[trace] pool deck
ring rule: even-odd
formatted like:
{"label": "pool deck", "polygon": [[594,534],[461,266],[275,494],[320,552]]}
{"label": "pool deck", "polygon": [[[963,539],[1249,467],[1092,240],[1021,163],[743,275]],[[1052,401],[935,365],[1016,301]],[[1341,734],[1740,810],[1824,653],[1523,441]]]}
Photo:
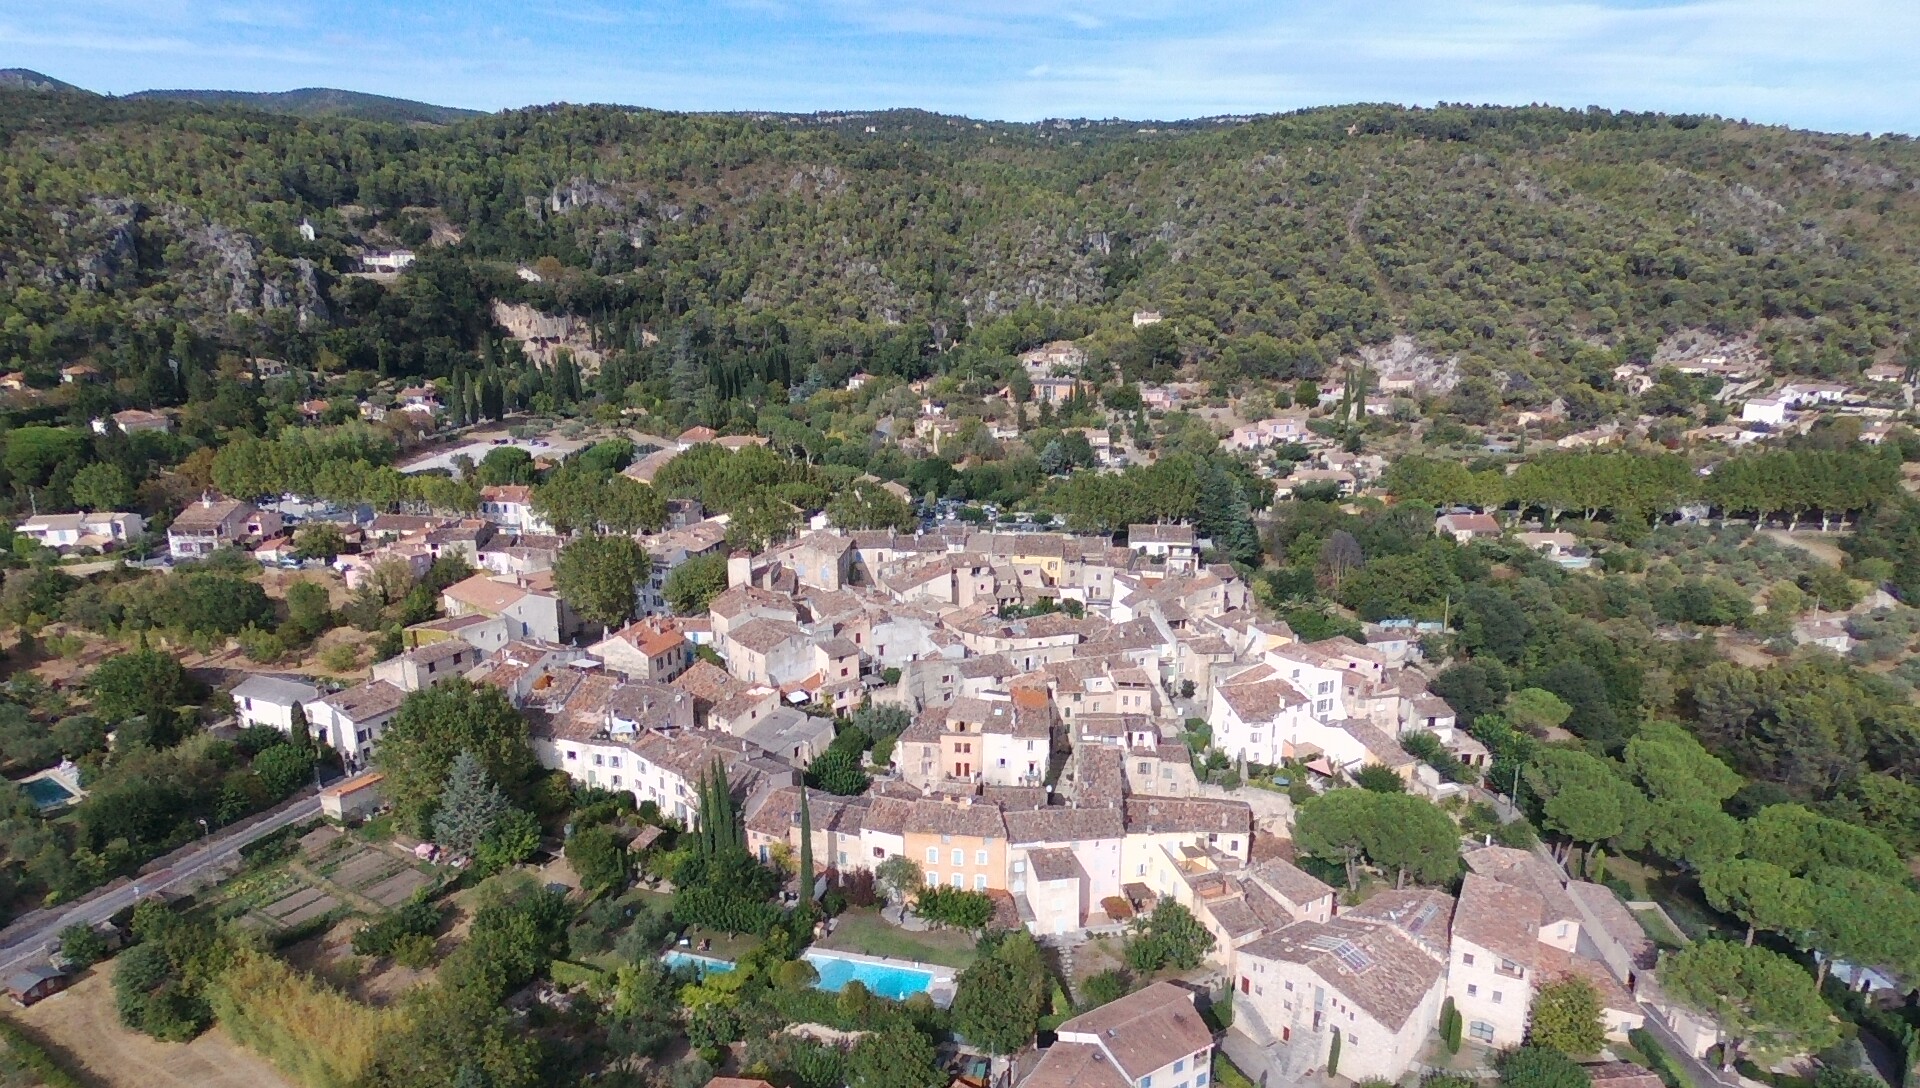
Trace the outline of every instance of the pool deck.
{"label": "pool deck", "polygon": [[927,991],[939,1008],[951,1006],[956,990],[956,969],[941,965],[830,949],[808,948],[802,956],[813,956],[915,971],[927,974],[931,979]]}

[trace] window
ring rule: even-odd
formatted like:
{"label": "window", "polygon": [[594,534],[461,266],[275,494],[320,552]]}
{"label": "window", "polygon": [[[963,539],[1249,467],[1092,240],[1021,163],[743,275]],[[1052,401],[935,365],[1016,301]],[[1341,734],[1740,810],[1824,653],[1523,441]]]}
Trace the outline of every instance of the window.
{"label": "window", "polygon": [[887,856],[883,847],[872,847],[872,854],[875,859],[883,859]]}
{"label": "window", "polygon": [[604,755],[596,753],[593,757],[593,765],[597,767],[605,765]]}
{"label": "window", "polygon": [[963,889],[965,884],[965,874],[956,872],[951,875],[951,883],[954,888],[959,889]]}
{"label": "window", "polygon": [[570,750],[565,753],[565,758],[569,761],[576,761],[578,758],[578,752]]}
{"label": "window", "polygon": [[1470,1037],[1478,1041],[1491,1044],[1494,1038],[1494,1028],[1492,1024],[1481,1021],[1474,1021],[1470,1024],[1469,1031]]}
{"label": "window", "polygon": [[1568,935],[1569,927],[1568,923],[1562,921],[1557,928],[1557,936],[1565,938]]}
{"label": "window", "polygon": [[1250,743],[1257,744],[1261,742],[1261,733],[1255,732],[1250,735]]}
{"label": "window", "polygon": [[1359,1042],[1356,1034],[1349,1032],[1347,1035],[1348,1044],[1357,1046]]}
{"label": "window", "polygon": [[926,855],[928,863],[933,864],[937,864],[939,860],[939,851],[937,847],[927,847]]}
{"label": "window", "polygon": [[957,847],[952,850],[952,864],[956,866],[965,866],[965,850]]}
{"label": "window", "polygon": [[622,786],[622,777],[619,775],[613,775],[611,779],[611,783],[613,787],[617,788]]}
{"label": "window", "polygon": [[1178,1073],[1185,1071],[1186,1063],[1186,1059],[1178,1059],[1173,1066],[1173,1072]]}
{"label": "window", "polygon": [[846,866],[848,863],[848,855],[846,851],[839,851],[837,854],[837,863],[842,866]]}
{"label": "window", "polygon": [[1478,986],[1470,983],[1467,987],[1467,996],[1472,997],[1477,996],[1478,990]]}
{"label": "window", "polygon": [[984,849],[976,851],[976,865],[981,866],[986,866],[989,862],[989,852]]}
{"label": "window", "polygon": [[1472,966],[1475,962],[1475,957],[1473,953],[1462,953],[1462,964]]}
{"label": "window", "polygon": [[952,836],[948,834],[941,834],[941,844],[950,844],[952,841]]}
{"label": "window", "polygon": [[1196,1088],[1202,1088],[1209,1083],[1209,1074],[1203,1071],[1196,1074],[1193,1082]]}
{"label": "window", "polygon": [[621,767],[621,757],[617,756],[609,757],[609,766],[616,769]]}
{"label": "window", "polygon": [[1151,1088],[1152,1080],[1151,1076],[1142,1077],[1139,1083],[1139,1088]]}
{"label": "window", "polygon": [[1503,1002],[1503,993],[1500,991],[1493,991],[1491,997],[1493,1004],[1499,1004]]}
{"label": "window", "polygon": [[940,882],[938,873],[934,871],[929,871],[925,873],[926,883],[930,886],[938,885]]}
{"label": "window", "polygon": [[976,874],[974,881],[975,890],[983,892],[987,890],[988,882],[988,878],[983,874]]}
{"label": "window", "polygon": [[1138,773],[1142,775],[1150,775],[1150,764],[1146,762],[1142,762],[1138,764]]}
{"label": "window", "polygon": [[1286,981],[1284,984],[1284,989],[1289,992],[1293,991],[1295,985],[1290,981]]}

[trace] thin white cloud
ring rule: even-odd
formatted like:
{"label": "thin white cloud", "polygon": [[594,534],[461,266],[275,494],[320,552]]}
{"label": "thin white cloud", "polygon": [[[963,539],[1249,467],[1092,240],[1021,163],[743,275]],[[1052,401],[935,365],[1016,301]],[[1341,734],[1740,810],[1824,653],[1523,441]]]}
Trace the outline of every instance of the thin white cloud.
{"label": "thin white cloud", "polygon": [[1920,38],[1920,4],[1910,0],[1449,0],[873,0],[546,0],[531,9],[502,0],[332,0],[325,10],[306,0],[267,5],[258,19],[236,0],[212,8],[186,0],[72,0],[9,14],[0,32],[9,60],[108,91],[187,83],[267,90],[321,83],[488,109],[555,100],[616,101],[678,109],[821,109],[904,105],[1018,120],[1077,115],[1157,118],[1282,110],[1342,101],[1477,101],[1712,112],[1845,130],[1920,130],[1920,76],[1912,47]]}

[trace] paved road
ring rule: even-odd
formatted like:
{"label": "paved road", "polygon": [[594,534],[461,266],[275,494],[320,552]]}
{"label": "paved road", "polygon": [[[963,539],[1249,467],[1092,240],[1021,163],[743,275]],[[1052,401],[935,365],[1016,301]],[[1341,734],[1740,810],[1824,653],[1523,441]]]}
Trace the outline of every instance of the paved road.
{"label": "paved road", "polygon": [[12,936],[0,951],[0,974],[12,971],[23,963],[46,961],[47,947],[65,927],[80,923],[93,924],[103,921],[145,896],[199,879],[210,870],[232,860],[247,845],[285,827],[315,818],[322,814],[317,794],[304,798],[282,812],[251,827],[215,840],[203,849],[190,854],[161,871],[143,875],[134,882],[77,905],[70,910],[30,930]]}
{"label": "paved road", "polygon": [[1698,1088],[1710,1088],[1716,1084],[1726,1088],[1742,1088],[1739,1078],[1725,1073],[1715,1064],[1706,1063],[1694,1058],[1653,1009],[1643,1005],[1646,1029],[1652,1034],[1665,1051],[1668,1058],[1682,1067]]}

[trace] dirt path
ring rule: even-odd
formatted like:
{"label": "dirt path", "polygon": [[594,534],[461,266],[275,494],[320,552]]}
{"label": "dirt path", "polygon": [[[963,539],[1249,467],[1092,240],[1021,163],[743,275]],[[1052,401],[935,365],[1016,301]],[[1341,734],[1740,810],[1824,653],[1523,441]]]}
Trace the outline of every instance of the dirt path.
{"label": "dirt path", "polygon": [[1833,536],[1805,530],[1790,532],[1769,529],[1759,534],[1779,544],[1800,549],[1829,565],[1837,567],[1843,564],[1846,555],[1834,542]]}
{"label": "dirt path", "polygon": [[294,1088],[270,1063],[239,1046],[216,1027],[188,1044],[163,1043],[121,1027],[114,1009],[110,963],[94,970],[73,987],[15,1014],[20,1021],[43,1034],[49,1043],[65,1052],[95,1081],[110,1088]]}

